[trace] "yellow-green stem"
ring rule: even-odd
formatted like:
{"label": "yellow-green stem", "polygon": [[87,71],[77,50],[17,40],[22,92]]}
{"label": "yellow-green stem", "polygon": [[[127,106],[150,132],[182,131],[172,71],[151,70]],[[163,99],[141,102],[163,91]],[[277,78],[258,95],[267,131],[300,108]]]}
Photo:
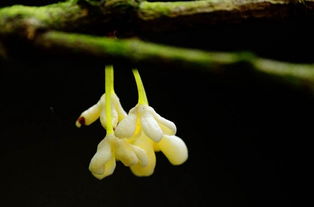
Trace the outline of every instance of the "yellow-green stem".
{"label": "yellow-green stem", "polygon": [[132,71],[135,78],[136,83],[138,91],[138,102],[139,104],[148,105],[148,102],[145,90],[139,73],[137,69],[133,69]]}
{"label": "yellow-green stem", "polygon": [[105,101],[106,119],[107,121],[106,126],[107,134],[113,134],[112,118],[111,113],[111,96],[113,92],[114,94],[113,83],[113,66],[111,65],[105,67],[105,93],[106,93],[105,97],[106,103]]}

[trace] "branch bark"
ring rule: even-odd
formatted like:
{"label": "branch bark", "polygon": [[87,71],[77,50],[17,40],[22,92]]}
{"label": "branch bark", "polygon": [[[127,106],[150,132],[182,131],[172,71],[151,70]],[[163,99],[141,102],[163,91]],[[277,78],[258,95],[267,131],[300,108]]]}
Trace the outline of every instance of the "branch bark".
{"label": "branch bark", "polygon": [[247,21],[266,20],[279,21],[297,17],[299,18],[304,17],[309,18],[314,16],[314,0],[251,0],[204,0],[206,1],[186,2],[145,2],[141,3],[138,12],[138,16],[143,26],[146,30],[150,30],[146,26],[147,22],[153,28],[161,28],[168,31],[173,29],[202,28],[214,24],[239,23]]}
{"label": "branch bark", "polygon": [[66,31],[89,31],[90,27],[106,28],[110,25],[116,29],[128,27],[134,30],[147,32],[152,31],[157,31],[161,32],[205,27],[213,24],[248,21],[255,20],[281,20],[289,18],[303,17],[310,18],[314,18],[314,0],[208,0],[188,2],[151,2],[132,0],[107,0],[103,1],[83,0],[73,0],[65,2],[59,3],[41,7],[15,6],[0,9],[0,34],[6,34],[14,32],[18,28],[25,27],[50,29]]}

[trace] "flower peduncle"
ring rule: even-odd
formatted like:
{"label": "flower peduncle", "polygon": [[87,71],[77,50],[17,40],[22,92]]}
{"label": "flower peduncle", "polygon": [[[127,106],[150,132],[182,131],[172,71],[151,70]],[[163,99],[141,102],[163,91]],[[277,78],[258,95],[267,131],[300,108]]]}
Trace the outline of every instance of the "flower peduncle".
{"label": "flower peduncle", "polygon": [[148,105],[148,102],[145,90],[138,70],[137,69],[133,69],[132,71],[135,78],[136,83],[138,91],[138,104],[147,105]]}
{"label": "flower peduncle", "polygon": [[113,134],[114,132],[112,124],[111,105],[111,96],[114,92],[113,83],[113,66],[111,65],[105,67],[105,98],[106,102],[105,106],[107,123],[106,130],[107,130],[107,134]]}

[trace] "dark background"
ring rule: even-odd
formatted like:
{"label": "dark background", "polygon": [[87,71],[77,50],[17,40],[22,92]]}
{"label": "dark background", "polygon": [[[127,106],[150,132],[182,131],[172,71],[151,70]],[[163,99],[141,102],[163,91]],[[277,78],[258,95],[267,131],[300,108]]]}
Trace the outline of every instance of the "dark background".
{"label": "dark background", "polygon": [[[192,206],[298,206],[309,197],[305,192],[310,178],[309,168],[312,164],[311,155],[312,148],[310,142],[313,137],[313,114],[314,94],[310,89],[292,87],[274,80],[241,71],[221,76],[214,76],[198,70],[193,71],[176,68],[158,68],[152,66],[140,69],[150,103],[161,115],[175,122],[178,129],[178,135],[185,141],[189,149],[189,159],[184,165],[174,167],[159,153],[155,172],[151,177],[143,178],[136,177],[119,162],[113,175],[99,182],[88,172],[88,164],[96,149],[98,142],[106,135],[99,123],[78,130],[73,123],[80,113],[96,102],[104,91],[104,62],[80,57],[62,57],[58,55],[47,55],[21,46],[18,52],[12,52],[12,57],[5,61],[0,59],[0,126],[0,160],[1,166],[0,177],[1,201],[7,206]],[[169,44],[207,50],[232,51],[251,51],[263,57],[295,62],[314,62],[311,38],[314,34],[309,28],[312,22],[303,18],[281,22],[251,22],[241,25],[231,25],[213,26],[202,30],[141,37],[147,40]],[[122,64],[116,68],[115,88],[124,107],[127,111],[136,104],[136,88],[129,66]],[[39,5],[55,1],[27,1],[28,5]],[[18,3],[26,3],[23,1],[10,1],[0,6]]]}

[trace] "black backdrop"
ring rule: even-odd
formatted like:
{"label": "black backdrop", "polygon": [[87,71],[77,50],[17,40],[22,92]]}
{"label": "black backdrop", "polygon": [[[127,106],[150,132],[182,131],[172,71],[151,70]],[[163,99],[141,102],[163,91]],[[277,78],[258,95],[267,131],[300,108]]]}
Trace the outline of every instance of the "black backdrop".
{"label": "black backdrop", "polygon": [[[0,60],[0,112],[1,136],[0,155],[1,201],[7,206],[203,206],[297,206],[308,197],[302,191],[309,181],[308,167],[313,163],[310,158],[313,133],[313,93],[309,90],[294,88],[267,78],[245,73],[217,77],[198,70],[190,71],[181,69],[148,67],[140,69],[150,103],[160,114],[176,123],[179,136],[183,138],[189,149],[189,159],[184,165],[175,167],[170,165],[163,155],[159,154],[155,172],[150,178],[137,178],[125,167],[119,163],[113,175],[101,181],[92,177],[87,168],[99,142],[105,134],[99,123],[80,129],[75,128],[74,121],[81,112],[95,103],[104,91],[104,63],[90,59],[44,55],[21,47],[19,52],[7,61]],[[314,33],[307,29],[312,25],[310,21],[293,20],[285,22],[250,23],[243,25],[226,25],[212,27],[202,31],[182,32],[144,38],[160,42],[187,47],[226,51],[235,50],[250,50],[261,56],[296,62],[314,62],[312,53],[307,50],[314,48],[310,38]],[[137,97],[134,83],[129,66],[116,66],[115,88],[125,109],[129,110],[136,102]],[[9,1],[7,5],[24,1]]]}

